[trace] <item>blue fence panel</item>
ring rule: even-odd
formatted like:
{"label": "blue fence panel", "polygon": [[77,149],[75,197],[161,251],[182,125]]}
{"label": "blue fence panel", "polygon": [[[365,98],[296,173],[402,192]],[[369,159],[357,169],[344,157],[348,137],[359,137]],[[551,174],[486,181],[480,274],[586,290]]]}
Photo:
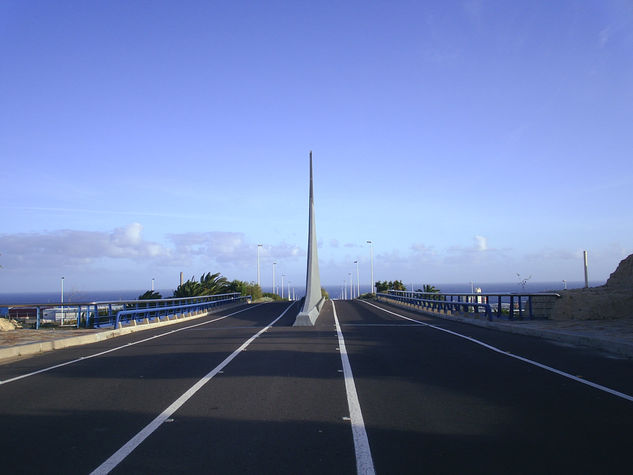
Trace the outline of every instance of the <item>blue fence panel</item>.
{"label": "blue fence panel", "polygon": [[533,296],[560,297],[557,293],[539,293],[535,294],[527,293],[438,293],[402,291],[390,290],[386,293],[380,293],[376,295],[385,299],[413,305],[421,309],[436,313],[449,311],[469,315],[476,315],[483,314],[489,321],[493,318],[515,320],[534,319],[532,300]]}
{"label": "blue fence panel", "polygon": [[55,326],[64,326],[94,328],[117,325],[133,320],[140,320],[157,321],[170,315],[197,312],[233,303],[240,303],[250,301],[252,296],[243,296],[238,293],[223,294],[192,297],[145,300],[111,301],[70,303],[24,304],[12,304],[0,306],[0,316],[7,318],[14,318],[19,321],[27,328],[37,328]]}

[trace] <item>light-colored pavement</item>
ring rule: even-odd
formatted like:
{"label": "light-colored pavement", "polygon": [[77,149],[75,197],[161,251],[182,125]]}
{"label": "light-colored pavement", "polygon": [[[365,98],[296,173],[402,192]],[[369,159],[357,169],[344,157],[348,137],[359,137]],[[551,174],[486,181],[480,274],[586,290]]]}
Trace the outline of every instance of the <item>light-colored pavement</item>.
{"label": "light-colored pavement", "polygon": [[2,332],[0,334],[0,348],[4,348],[27,344],[51,341],[106,331],[103,329],[44,329],[40,330],[24,329],[15,329],[17,330]]}

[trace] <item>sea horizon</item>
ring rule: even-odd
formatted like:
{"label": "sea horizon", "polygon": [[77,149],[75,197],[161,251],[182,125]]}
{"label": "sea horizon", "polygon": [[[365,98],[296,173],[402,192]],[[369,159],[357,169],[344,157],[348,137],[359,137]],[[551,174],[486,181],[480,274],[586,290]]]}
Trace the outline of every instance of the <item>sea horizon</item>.
{"label": "sea horizon", "polygon": [[[135,300],[148,289],[120,289],[118,290],[75,290],[64,293],[64,303],[81,303],[90,302]],[[520,282],[474,282],[472,285],[473,289],[481,288],[483,293],[519,292],[532,293],[563,290],[564,285],[562,281],[554,281],[534,282],[528,281],[523,289]],[[0,292],[0,305],[15,304],[55,304],[61,302],[61,291],[55,292]],[[467,293],[471,292],[471,282],[465,283],[449,283],[429,284],[445,293]],[[343,285],[330,285],[326,284],[322,286],[334,300],[344,296]],[[290,288],[297,300],[305,295],[305,288],[295,286]],[[584,281],[568,281],[566,289],[584,288]],[[175,289],[155,289],[164,298],[171,298]],[[423,287],[422,283],[403,283],[408,290],[416,290]],[[370,293],[370,284],[360,284],[360,294]],[[589,281],[589,287],[604,285],[605,281]],[[272,286],[262,286],[263,292],[272,292]],[[346,288],[347,296],[351,295],[349,283]],[[357,291],[358,287],[354,283],[354,295]],[[287,286],[284,290],[284,296],[287,297]],[[278,288],[278,293],[282,292]]]}

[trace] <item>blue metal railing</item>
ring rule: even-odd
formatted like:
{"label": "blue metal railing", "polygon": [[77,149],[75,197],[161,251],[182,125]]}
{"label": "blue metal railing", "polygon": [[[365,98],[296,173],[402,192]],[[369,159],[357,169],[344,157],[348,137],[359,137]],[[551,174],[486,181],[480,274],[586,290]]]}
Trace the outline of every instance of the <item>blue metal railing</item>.
{"label": "blue metal railing", "polygon": [[469,309],[472,307],[475,313],[482,313],[490,320],[492,320],[492,310],[489,304],[474,302],[470,303],[459,301],[444,300],[433,298],[428,298],[406,295],[401,295],[391,293],[378,293],[376,297],[417,306],[422,310],[437,313],[448,311],[462,313],[469,313]]}
{"label": "blue metal railing", "polygon": [[449,311],[462,314],[479,316],[483,314],[489,321],[494,318],[512,320],[533,320],[535,317],[533,305],[533,297],[548,297],[557,298],[561,295],[554,293],[437,293],[402,291],[391,290],[386,293],[380,293],[376,296],[389,300],[416,306],[422,310],[436,313]]}
{"label": "blue metal railing", "polygon": [[213,308],[234,303],[243,303],[250,300],[251,296],[243,296],[238,293],[221,294],[191,297],[143,300],[109,301],[69,303],[25,304],[7,304],[0,306],[0,317],[15,319],[26,326],[38,329],[42,327],[63,326],[94,328],[109,326],[117,326],[122,323],[141,320],[155,321],[177,315],[190,315]]}
{"label": "blue metal railing", "polygon": [[159,321],[170,316],[183,315],[193,315],[216,307],[233,303],[245,302],[251,300],[251,295],[243,296],[238,293],[232,294],[223,294],[213,297],[226,297],[219,299],[207,300],[190,303],[182,303],[178,305],[166,306],[145,307],[126,310],[118,310],[114,324],[114,329],[119,328],[122,323],[141,320],[153,321],[151,320]]}

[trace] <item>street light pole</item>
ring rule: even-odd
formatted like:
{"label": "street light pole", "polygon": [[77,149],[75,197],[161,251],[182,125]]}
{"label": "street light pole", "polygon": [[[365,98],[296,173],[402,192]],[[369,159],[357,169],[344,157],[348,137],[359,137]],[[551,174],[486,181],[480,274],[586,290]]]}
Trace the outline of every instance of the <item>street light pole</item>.
{"label": "street light pole", "polygon": [[152,278],[151,285],[151,291],[153,292],[155,288],[155,278]]}
{"label": "street light pole", "polygon": [[284,280],[285,274],[281,274],[281,297],[283,301],[284,291]]}
{"label": "street light pole", "polygon": [[257,247],[257,284],[261,289],[260,274],[260,249],[262,246],[262,244],[258,244]]}
{"label": "street light pole", "polygon": [[61,311],[62,315],[61,320],[61,325],[65,324],[64,323],[64,305],[63,307],[64,299],[64,278],[62,275],[61,280]]}
{"label": "street light pole", "polygon": [[375,293],[374,288],[374,273],[373,252],[373,242],[370,240],[368,240],[367,243],[370,244],[370,255],[371,275],[371,294]]}
{"label": "street light pole", "polygon": [[356,264],[357,276],[357,297],[360,297],[360,290],[359,271],[359,265],[358,260],[357,260],[353,262]]}
{"label": "street light pole", "polygon": [[277,263],[275,262],[273,262],[272,269],[272,293],[275,294],[277,293],[276,287],[275,274],[275,267]]}
{"label": "street light pole", "polygon": [[352,273],[348,273],[350,280],[350,299],[354,300],[353,289],[353,280]]}

